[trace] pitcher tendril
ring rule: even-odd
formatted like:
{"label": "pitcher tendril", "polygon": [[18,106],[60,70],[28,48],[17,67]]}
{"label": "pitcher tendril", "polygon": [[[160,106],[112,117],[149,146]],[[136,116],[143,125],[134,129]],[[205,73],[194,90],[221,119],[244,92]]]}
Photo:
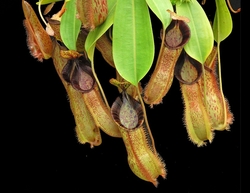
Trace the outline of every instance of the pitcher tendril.
{"label": "pitcher tendril", "polygon": [[[140,179],[151,183],[157,188],[159,177],[166,179],[167,171],[165,161],[158,152],[152,130],[167,128],[168,124],[164,124],[159,128],[152,128],[145,108],[153,112],[154,105],[161,105],[172,86],[173,79],[176,78],[180,86],[184,112],[183,122],[187,132],[187,137],[197,148],[212,143],[217,131],[228,131],[234,120],[233,114],[230,110],[229,102],[224,95],[222,87],[222,77],[220,42],[227,38],[232,32],[232,19],[230,14],[241,12],[241,7],[234,11],[230,1],[214,0],[216,9],[214,20],[210,22],[203,7],[207,0],[202,0],[200,4],[197,0],[174,0],[154,1],[150,0],[142,1],[112,0],[65,0],[58,12],[49,16],[55,3],[61,0],[41,0],[37,1],[39,17],[46,26],[43,27],[31,5],[26,0],[21,0],[24,17],[24,27],[26,31],[28,49],[33,57],[41,62],[45,59],[51,59],[68,96],[70,108],[74,116],[76,139],[82,144],[89,144],[93,148],[102,145],[102,134],[122,140],[127,154],[127,163],[133,173]],[[110,105],[95,68],[102,64],[105,70],[105,65],[95,61],[95,48],[100,52],[104,62],[114,70],[113,77],[109,77],[109,83],[117,88],[116,92],[110,93],[117,98]],[[163,25],[157,35],[161,39],[160,50],[156,53],[154,36],[150,12],[151,10]],[[146,76],[150,77],[146,85],[140,84]],[[43,14],[41,6],[49,3]]]}

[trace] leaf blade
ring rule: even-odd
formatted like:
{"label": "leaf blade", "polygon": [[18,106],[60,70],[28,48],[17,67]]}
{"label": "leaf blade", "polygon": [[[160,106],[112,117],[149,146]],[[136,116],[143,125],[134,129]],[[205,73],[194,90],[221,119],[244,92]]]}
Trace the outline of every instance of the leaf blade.
{"label": "leaf blade", "polygon": [[194,0],[189,2],[184,2],[176,4],[176,10],[178,15],[184,16],[190,19],[190,21],[188,24],[190,28],[191,34],[190,38],[188,42],[184,47],[184,49],[188,54],[190,56],[198,61],[203,65],[205,61],[208,56],[211,52],[213,47],[214,41],[213,33],[212,28],[206,14],[201,6],[198,2],[199,1]]}
{"label": "leaf blade", "polygon": [[43,5],[52,3],[62,1],[64,0],[40,0],[35,4],[39,4]]}
{"label": "leaf blade", "polygon": [[65,13],[61,16],[60,31],[61,37],[63,42],[69,50],[76,50],[76,43],[78,35],[80,31],[81,24],[80,20],[76,18],[76,13],[77,13],[75,4],[76,0],[68,0],[66,4],[66,9]]}
{"label": "leaf blade", "polygon": [[89,58],[93,58],[93,51],[96,41],[110,28],[113,23],[114,13],[117,0],[109,0],[108,3],[108,15],[106,19],[102,25],[98,26],[92,31],[90,31],[86,39],[85,44],[85,49],[89,57]]}
{"label": "leaf blade", "polygon": [[215,0],[216,4],[216,10],[213,25],[214,38],[217,43],[221,42],[222,41],[228,37],[231,34],[233,26],[232,21],[231,15],[229,11],[227,6],[226,1],[216,0]]}
{"label": "leaf blade", "polygon": [[171,0],[163,0],[165,1],[159,0],[146,0],[147,3],[150,8],[158,18],[162,22],[164,30],[165,30],[170,23],[171,22],[171,18],[169,13],[166,11],[169,10],[173,12],[173,7],[170,1]]}
{"label": "leaf blade", "polygon": [[154,55],[154,43],[152,30],[149,12],[146,2],[143,0],[136,0],[138,1],[130,0],[126,1],[122,0],[118,0],[117,2],[115,14],[114,18],[113,31],[113,55],[116,68],[120,75],[129,82],[134,85],[137,85],[140,80],[146,75],[150,68],[152,64]]}

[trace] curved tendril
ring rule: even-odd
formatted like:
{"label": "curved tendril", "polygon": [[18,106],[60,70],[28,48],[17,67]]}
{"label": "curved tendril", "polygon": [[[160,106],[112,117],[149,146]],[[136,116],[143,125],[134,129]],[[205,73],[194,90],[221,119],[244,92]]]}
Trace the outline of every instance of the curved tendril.
{"label": "curved tendril", "polygon": [[227,0],[227,3],[230,10],[234,13],[239,13],[241,10],[241,8],[239,8],[236,10],[235,11],[231,5],[230,0]]}
{"label": "curved tendril", "polygon": [[[230,0],[227,0],[227,2],[228,6],[231,11],[231,12],[235,13],[239,13],[241,10],[241,8],[239,8],[236,10],[234,10],[230,2]],[[206,2],[206,0],[202,0],[201,4],[204,5]]]}
{"label": "curved tendril", "polygon": [[43,1],[44,0],[40,0],[38,3],[38,11],[40,16],[42,20],[46,26],[48,25],[46,21],[43,16],[41,9],[41,5]]}
{"label": "curved tendril", "polygon": [[[40,0],[38,3],[38,11],[41,19],[46,26],[47,28],[48,26],[48,24],[44,18],[41,10],[41,7],[43,0]],[[58,13],[59,13],[58,16],[61,17],[65,11],[66,2],[69,0],[65,0],[62,7]]]}
{"label": "curved tendril", "polygon": [[105,94],[100,82],[95,71],[94,64],[94,60],[92,57],[91,62],[91,64],[92,72],[98,86],[98,88],[99,88],[103,99],[108,109],[110,110],[110,107]]}

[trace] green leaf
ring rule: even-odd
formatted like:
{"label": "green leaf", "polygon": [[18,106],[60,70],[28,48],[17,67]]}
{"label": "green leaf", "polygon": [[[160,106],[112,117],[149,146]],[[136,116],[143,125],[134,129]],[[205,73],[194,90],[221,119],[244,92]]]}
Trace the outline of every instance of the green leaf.
{"label": "green leaf", "polygon": [[231,15],[229,11],[227,6],[226,1],[219,0],[215,0],[216,4],[216,10],[213,25],[214,38],[217,43],[221,42],[222,41],[228,37],[232,31],[232,20]]}
{"label": "green leaf", "polygon": [[114,13],[117,0],[108,0],[108,15],[104,23],[97,27],[92,31],[90,31],[86,39],[85,44],[85,49],[87,53],[89,58],[92,59],[93,57],[95,44],[98,39],[110,28],[113,23]]}
{"label": "green leaf", "polygon": [[192,1],[188,2],[177,3],[176,6],[176,11],[178,15],[187,17],[191,21],[187,24],[189,25],[191,34],[190,39],[186,45],[184,46],[184,50],[186,51],[188,55],[200,62],[203,65],[205,61],[208,56],[211,52],[214,44],[214,40],[212,28],[206,14],[200,4],[195,0]]}
{"label": "green leaf", "polygon": [[166,11],[169,10],[173,12],[173,7],[170,1],[171,0],[163,0],[165,1],[159,0],[146,0],[147,3],[150,8],[158,18],[159,18],[163,25],[164,31],[170,23],[171,22],[171,18],[169,12]]}
{"label": "green leaf", "polygon": [[55,2],[62,1],[64,0],[40,0],[35,4],[41,4],[42,5],[49,4]]}
{"label": "green leaf", "polygon": [[117,0],[117,3],[114,17],[113,32],[113,44],[112,48],[115,66],[117,70],[122,77],[133,85],[137,86],[139,81],[146,75],[150,68],[152,64],[154,56],[154,42],[152,29],[150,17],[148,7],[145,0]]}
{"label": "green leaf", "polygon": [[77,11],[76,10],[76,3],[75,5],[76,0],[68,0],[66,4],[66,10],[62,16],[60,26],[60,33],[62,40],[66,47],[70,50],[76,50],[76,43],[79,32],[80,32],[81,22],[80,20],[76,18]]}

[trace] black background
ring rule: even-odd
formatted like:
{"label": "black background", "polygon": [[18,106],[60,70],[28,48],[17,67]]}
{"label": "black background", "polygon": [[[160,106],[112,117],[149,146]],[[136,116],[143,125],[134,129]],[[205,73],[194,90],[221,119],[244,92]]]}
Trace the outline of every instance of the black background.
{"label": "black background", "polygon": [[[42,63],[31,57],[26,44],[26,36],[22,22],[24,18],[20,1],[8,1],[8,5],[2,8],[1,17],[3,21],[2,26],[2,37],[1,64],[2,68],[1,111],[2,123],[1,130],[2,152],[1,158],[2,192],[50,193],[51,192],[92,192],[103,191],[108,192],[135,191],[162,192],[175,193],[179,192],[192,193],[200,192],[205,193],[211,192],[216,193],[241,193],[241,83],[240,79],[241,51],[241,13],[232,14],[233,22],[233,30],[231,35],[221,43],[221,52],[223,87],[225,96],[229,101],[235,119],[230,131],[216,132],[213,142],[204,147],[198,148],[189,141],[182,119],[183,115],[183,106],[179,84],[175,78],[169,93],[164,97],[163,104],[147,109],[149,123],[155,140],[156,148],[165,161],[168,173],[166,181],[159,177],[159,185],[157,189],[149,182],[144,181],[135,176],[129,168],[125,148],[121,139],[113,138],[102,132],[103,141],[101,145],[92,149],[88,144],[83,145],[78,143],[74,129],[75,125],[65,90],[56,73],[51,59],[46,60]],[[109,79],[115,77],[115,72],[102,58],[99,52],[96,52],[95,59],[97,73],[110,103],[114,101],[118,93],[116,89],[108,83]],[[152,19],[155,36],[156,54],[160,46],[159,31],[161,24],[152,13]],[[211,20],[214,13],[214,1],[208,1],[204,8]],[[142,84],[147,83],[148,76],[143,79]],[[35,1],[30,1],[35,10]]]}

